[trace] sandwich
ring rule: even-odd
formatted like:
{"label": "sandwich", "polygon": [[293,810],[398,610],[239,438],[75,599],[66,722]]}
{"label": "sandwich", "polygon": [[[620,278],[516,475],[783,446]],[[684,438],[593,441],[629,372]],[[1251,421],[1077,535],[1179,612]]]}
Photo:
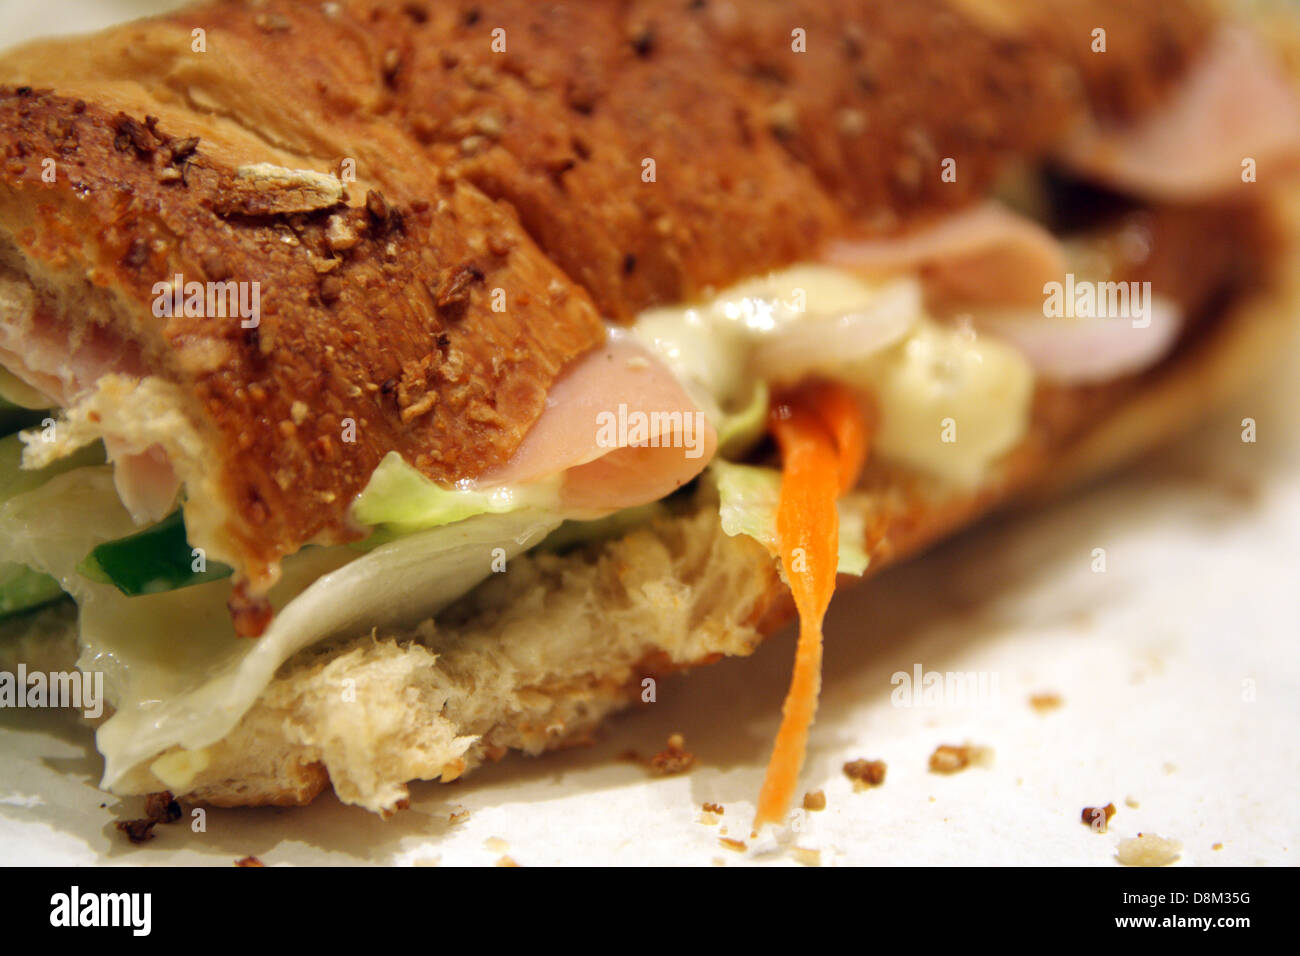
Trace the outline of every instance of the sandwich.
{"label": "sandwich", "polygon": [[0,450],[0,659],[9,671],[76,673],[105,696],[93,726],[107,790],[231,806],[306,804],[329,786],[342,801],[385,815],[406,807],[412,780],[456,780],[487,761],[574,745],[641,694],[646,681],[751,651],[790,620],[799,621],[793,674],[754,823],[783,823],[797,787],[820,684],[821,624],[834,591],[907,557],[994,509],[1048,495],[1153,448],[1267,369],[1295,327],[1300,124],[1288,14],[1176,0],[976,0],[621,3],[270,1],[198,5],[87,37],[39,41],[0,55]]}

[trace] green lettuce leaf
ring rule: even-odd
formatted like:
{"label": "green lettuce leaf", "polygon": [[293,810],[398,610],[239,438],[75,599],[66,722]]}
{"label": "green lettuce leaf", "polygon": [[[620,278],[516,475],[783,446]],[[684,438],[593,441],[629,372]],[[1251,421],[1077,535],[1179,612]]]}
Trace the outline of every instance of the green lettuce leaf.
{"label": "green lettuce leaf", "polygon": [[[776,518],[780,492],[781,474],[774,468],[734,464],[718,460],[708,467],[718,489],[720,518],[724,532],[732,536],[743,534],[753,537],[775,554],[777,550],[777,525]],[[863,546],[865,539],[865,522],[859,509],[848,508],[842,500],[838,508],[840,522],[837,571],[844,574],[861,575],[869,565],[869,558]]]}
{"label": "green lettuce leaf", "polygon": [[447,489],[428,478],[406,462],[398,452],[388,452],[374,472],[370,480],[353,505],[352,515],[358,522],[381,529],[373,543],[412,533],[451,524],[482,514],[501,514],[527,507],[555,511],[557,484],[552,482],[535,483],[526,488],[503,486],[484,492],[468,489]]}
{"label": "green lettuce leaf", "polygon": [[541,541],[561,523],[558,517],[524,509],[501,515],[479,515],[446,527],[406,535],[359,556],[345,547],[306,548],[283,561],[283,575],[267,596],[277,612],[266,632],[254,640],[236,637],[226,605],[231,590],[225,581],[211,581],[183,589],[128,597],[113,586],[83,577],[76,569],[83,556],[99,544],[127,536],[135,526],[117,498],[110,467],[77,468],[0,506],[0,553],[56,578],[79,602],[82,665],[105,670],[105,695],[116,711],[96,732],[106,763],[103,785],[109,787],[131,768],[176,745],[191,751],[203,748],[228,734],[287,659],[303,648],[334,635],[365,633],[369,628],[407,625],[432,615]]}

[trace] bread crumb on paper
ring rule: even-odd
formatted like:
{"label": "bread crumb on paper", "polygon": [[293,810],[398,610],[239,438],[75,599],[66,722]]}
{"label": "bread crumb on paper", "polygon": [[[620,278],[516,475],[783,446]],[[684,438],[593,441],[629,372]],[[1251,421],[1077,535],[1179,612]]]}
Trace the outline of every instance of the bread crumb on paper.
{"label": "bread crumb on paper", "polygon": [[497,861],[495,865],[498,867],[515,868],[520,867],[520,864],[508,856],[502,855]]}
{"label": "bread crumb on paper", "polygon": [[884,761],[859,759],[845,763],[843,767],[844,774],[853,782],[855,791],[860,791],[868,788],[882,785],[886,776],[887,766]]}
{"label": "bread crumb on paper", "polygon": [[506,853],[509,849],[509,845],[507,841],[501,838],[493,836],[485,839],[484,844],[485,849],[500,854]]}
{"label": "bread crumb on paper", "polygon": [[726,837],[720,837],[719,840],[720,845],[729,850],[741,853],[745,852],[748,848],[746,844],[742,841]]}
{"label": "bread crumb on paper", "polygon": [[934,773],[951,774],[965,769],[969,766],[988,768],[992,766],[994,755],[993,748],[968,743],[959,746],[947,745],[939,745],[929,758],[929,770]]}
{"label": "bread crumb on paper", "polygon": [[1130,794],[1123,799],[1126,806],[1132,809],[1137,809],[1140,805],[1138,800]]}
{"label": "bread crumb on paper", "polygon": [[115,822],[115,828],[126,836],[131,843],[138,845],[155,838],[154,828],[158,823],[169,824],[178,821],[183,815],[182,809],[170,791],[160,791],[147,794],[145,798],[145,816],[142,818]]}
{"label": "bread crumb on paper", "polygon": [[1081,818],[1083,823],[1100,833],[1106,833],[1110,819],[1115,815],[1116,811],[1115,805],[1111,802],[1104,806],[1088,806],[1083,808]]}
{"label": "bread crumb on paper", "polygon": [[126,836],[131,843],[138,845],[148,841],[154,837],[153,829],[157,821],[145,819],[134,819],[136,820],[119,821],[115,822],[115,828]]}
{"label": "bread crumb on paper", "polygon": [[1179,859],[1182,847],[1181,843],[1174,839],[1161,837],[1153,833],[1139,833],[1136,837],[1123,839],[1119,843],[1116,856],[1119,863],[1126,866],[1145,867],[1153,867],[1169,865]]}
{"label": "bread crumb on paper", "polygon": [[1211,849],[1215,851],[1219,851],[1223,849],[1224,844],[1221,842],[1217,842],[1212,845]]}
{"label": "bread crumb on paper", "polygon": [[685,749],[683,736],[679,734],[673,734],[669,738],[665,749],[650,759],[648,766],[655,773],[661,775],[671,775],[685,772],[693,766],[695,761],[695,755]]}
{"label": "bread crumb on paper", "polygon": [[815,812],[823,811],[826,807],[827,803],[824,791],[818,790],[819,791],[805,793],[802,804],[804,810]]}
{"label": "bread crumb on paper", "polygon": [[714,814],[718,816],[724,815],[726,809],[720,804],[712,802],[706,802],[701,806],[704,812]]}
{"label": "bread crumb on paper", "polygon": [[234,861],[234,866],[239,867],[244,867],[263,868],[266,866],[257,856],[249,855]]}
{"label": "bread crumb on paper", "polygon": [[450,825],[458,825],[468,821],[470,817],[470,813],[469,809],[462,805],[455,805],[449,813],[448,821]]}

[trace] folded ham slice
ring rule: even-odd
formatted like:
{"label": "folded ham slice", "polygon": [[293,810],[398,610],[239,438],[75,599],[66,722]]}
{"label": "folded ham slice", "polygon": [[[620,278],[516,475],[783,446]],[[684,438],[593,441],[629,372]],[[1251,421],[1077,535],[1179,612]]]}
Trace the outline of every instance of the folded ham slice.
{"label": "folded ham slice", "polygon": [[651,502],[670,494],[700,473],[716,451],[717,433],[669,370],[650,353],[619,332],[613,332],[605,345],[576,360],[551,388],[543,412],[509,461],[479,478],[478,486],[533,482],[564,473],[560,492],[562,508],[578,511],[605,511]]}
{"label": "folded ham slice", "polygon": [[1066,270],[1065,255],[1058,241],[1044,228],[997,203],[990,201],[948,216],[921,229],[886,238],[832,241],[823,251],[824,261],[867,275],[888,275],[919,271],[932,295],[957,301],[995,305],[1029,305],[1042,302],[1044,283],[1061,280]]}
{"label": "folded ham slice", "polygon": [[1116,188],[1142,196],[1179,201],[1215,198],[1252,184],[1243,181],[1243,160],[1254,159],[1258,183],[1275,178],[1289,166],[1300,164],[1300,100],[1283,72],[1256,36],[1242,27],[1224,27],[1217,32],[1201,59],[1178,88],[1168,104],[1132,126],[1110,129],[1090,125],[1079,132],[1061,151],[1061,159],[1076,172]]}
{"label": "folded ham slice", "polygon": [[[59,320],[39,304],[29,283],[10,272],[0,272],[0,365],[48,398],[51,407],[66,407],[93,387],[102,376],[119,372],[139,378],[147,373],[138,349],[115,338],[106,327],[88,323],[75,337],[66,323]],[[121,499],[138,523],[152,523],[166,516],[175,506],[181,483],[161,446],[152,444],[140,447],[108,434],[104,440],[108,458],[114,464],[114,482]]]}

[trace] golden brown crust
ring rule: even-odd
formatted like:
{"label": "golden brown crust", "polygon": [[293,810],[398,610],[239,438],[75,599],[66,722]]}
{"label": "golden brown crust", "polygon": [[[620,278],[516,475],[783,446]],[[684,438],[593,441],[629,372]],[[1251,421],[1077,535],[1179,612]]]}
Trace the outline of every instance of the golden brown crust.
{"label": "golden brown crust", "polygon": [[[705,288],[809,256],[823,238],[846,229],[888,230],[905,219],[959,206],[983,195],[1008,159],[1040,157],[1090,104],[1083,95],[1132,92],[1145,109],[1156,103],[1201,39],[1204,23],[1179,2],[1133,14],[1115,0],[1084,8],[1072,0],[1038,2],[1017,33],[990,31],[957,5],[936,0],[904,3],[822,2],[687,3],[683,10],[654,3],[554,5],[514,0],[466,5],[420,4],[423,20],[387,6],[371,17],[373,35],[386,38],[400,68],[393,77],[395,120],[426,146],[430,156],[490,195],[510,201],[537,243],[613,317],[626,319],[648,305],[692,299]],[[1087,46],[1088,30],[1098,14],[1109,14],[1119,47],[1099,64]],[[1174,52],[1154,64],[1145,45],[1129,34],[1153,29]],[[495,28],[505,29],[506,52],[493,53],[488,38]],[[959,163],[955,183],[939,176],[945,156]],[[645,161],[654,160],[654,182],[645,182]],[[1115,110],[1104,98],[1095,105],[1104,116]]]}
{"label": "golden brown crust", "polygon": [[[507,458],[536,417],[558,369],[602,337],[596,309],[613,318],[812,255],[821,240],[852,228],[877,228],[981,196],[1005,158],[1041,156],[1094,92],[1103,111],[1129,91],[1146,103],[1197,41],[1199,22],[1175,3],[1113,23],[1104,68],[1073,43],[1095,11],[1125,7],[1052,0],[1009,31],[992,29],[957,2],[689,4],[679,11],[648,3],[270,2],[198,6],[86,39],[48,41],[6,55],[0,80],[54,90],[0,92],[0,222],[24,256],[65,285],[89,275],[116,315],[112,331],[193,397],[188,413],[211,447],[230,517],[224,531],[256,584],[281,556],[309,541],[347,538],[347,507],[385,451],[395,450],[440,481],[475,475]],[[262,283],[262,319],[255,330],[229,319],[151,319],[152,285],[173,277]],[[338,205],[327,183],[261,176],[247,168],[265,162],[291,170],[342,170],[351,159],[358,178]],[[1178,52],[1152,63],[1142,42],[1123,38],[1164,23],[1161,44]],[[960,164],[956,183],[942,183],[936,162],[951,154]],[[54,157],[62,175],[45,184],[40,159]],[[492,289],[504,290],[506,311],[492,311]],[[793,49],[794,29],[803,30],[807,53]],[[654,182],[644,181],[644,159],[655,160]]]}
{"label": "golden brown crust", "polygon": [[[605,331],[589,301],[531,246],[507,210],[466,189],[431,186],[428,199],[398,203],[368,190],[365,203],[328,205],[311,213],[248,215],[249,202],[275,203],[279,185],[241,194],[235,169],[208,158],[203,140],[181,161],[182,179],[164,177],[176,164],[168,131],[56,95],[0,88],[0,118],[11,152],[0,181],[0,217],[23,253],[77,285],[89,270],[128,316],[111,329],[121,340],[139,342],[153,371],[191,390],[198,418],[212,434],[226,489],[238,524],[230,530],[254,560],[270,563],[309,540],[345,536],[345,509],[386,452],[396,449],[428,474],[445,480],[475,474],[508,456],[541,409],[549,385],[565,362],[602,340]],[[261,321],[246,329],[238,316],[153,318],[154,285],[178,274],[187,281],[259,282]],[[57,155],[61,177],[53,184],[42,183],[40,158]],[[512,308],[492,313],[490,289],[507,288]],[[329,238],[331,228],[357,237],[346,249]]]}

